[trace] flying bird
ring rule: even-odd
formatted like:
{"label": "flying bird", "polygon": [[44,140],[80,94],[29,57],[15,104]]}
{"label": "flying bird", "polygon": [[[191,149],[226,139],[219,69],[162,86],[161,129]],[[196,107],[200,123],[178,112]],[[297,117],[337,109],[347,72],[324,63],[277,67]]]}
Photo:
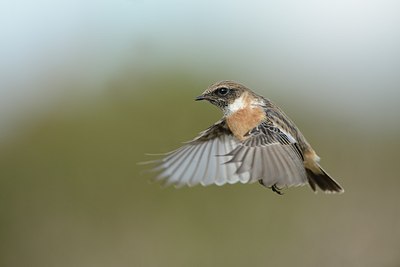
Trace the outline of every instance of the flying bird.
{"label": "flying bird", "polygon": [[319,157],[296,126],[280,108],[268,99],[255,93],[244,85],[231,81],[222,81],[211,85],[199,96],[195,100],[206,100],[223,111],[223,118],[202,132],[195,138],[174,151],[164,154],[164,158],[154,161],[157,165],[154,170],[160,172],[156,179],[163,180],[168,185],[182,186],[186,185],[191,186],[201,184],[205,186],[213,184],[220,185],[238,183],[252,183],[257,181],[262,185],[281,195],[282,188],[309,184],[312,190],[316,191],[317,187],[328,193],[339,193],[344,192],[343,188],[319,166]]}

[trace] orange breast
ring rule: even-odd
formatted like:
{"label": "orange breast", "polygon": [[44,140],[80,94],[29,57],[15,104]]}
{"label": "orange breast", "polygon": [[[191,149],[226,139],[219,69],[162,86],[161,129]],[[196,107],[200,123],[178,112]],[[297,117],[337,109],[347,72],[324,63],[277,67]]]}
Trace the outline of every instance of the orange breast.
{"label": "orange breast", "polygon": [[250,107],[249,107],[239,110],[229,116],[226,117],[227,124],[229,128],[235,137],[242,141],[246,139],[245,135],[251,130],[255,127],[259,125],[265,118],[265,113],[261,107]]}

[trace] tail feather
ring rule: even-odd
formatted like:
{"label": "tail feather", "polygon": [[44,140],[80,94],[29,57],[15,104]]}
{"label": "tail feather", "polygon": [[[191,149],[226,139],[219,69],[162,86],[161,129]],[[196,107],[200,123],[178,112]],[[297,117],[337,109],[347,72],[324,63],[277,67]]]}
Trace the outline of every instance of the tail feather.
{"label": "tail feather", "polygon": [[340,193],[344,192],[343,188],[332,178],[321,168],[319,166],[319,173],[316,173],[311,170],[307,168],[306,169],[308,181],[313,191],[316,191],[316,186],[318,186],[322,191],[327,192],[336,193]]}

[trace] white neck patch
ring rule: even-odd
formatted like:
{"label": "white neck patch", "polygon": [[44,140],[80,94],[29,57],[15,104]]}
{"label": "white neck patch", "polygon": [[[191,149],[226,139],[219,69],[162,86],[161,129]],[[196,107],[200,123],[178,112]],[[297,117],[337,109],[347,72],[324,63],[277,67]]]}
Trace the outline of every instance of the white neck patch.
{"label": "white neck patch", "polygon": [[246,107],[246,103],[245,103],[243,95],[242,96],[236,99],[235,100],[232,104],[228,105],[227,109],[227,113],[230,114],[231,114],[237,111]]}

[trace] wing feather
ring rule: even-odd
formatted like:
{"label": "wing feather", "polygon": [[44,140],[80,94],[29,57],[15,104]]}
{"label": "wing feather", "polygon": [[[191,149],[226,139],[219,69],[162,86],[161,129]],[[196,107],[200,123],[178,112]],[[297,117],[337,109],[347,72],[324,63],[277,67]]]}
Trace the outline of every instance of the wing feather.
{"label": "wing feather", "polygon": [[179,187],[185,185],[193,186],[197,184],[208,185],[213,184],[222,185],[226,183],[251,183],[261,179],[264,185],[269,187],[275,185],[281,187],[297,186],[307,183],[307,178],[303,162],[303,156],[294,137],[271,121],[266,120],[249,132],[246,140],[241,142],[232,135],[226,124],[225,120],[221,120],[201,133],[198,137],[176,150],[166,154],[165,158],[160,160],[154,170],[159,171],[158,179],[165,179],[167,185],[173,184]]}
{"label": "wing feather", "polygon": [[162,179],[170,176],[174,174],[176,169],[180,166],[181,162],[186,154],[191,150],[191,147],[183,147],[180,149],[176,150],[172,156],[160,161],[165,163],[161,164],[154,169],[155,171],[162,170],[162,171],[157,177],[157,179]]}
{"label": "wing feather", "polygon": [[224,152],[221,146],[222,145],[221,140],[218,139],[221,137],[217,137],[219,138],[216,138],[216,142],[215,146],[216,150],[215,155],[215,161],[216,165],[215,170],[216,170],[215,177],[215,184],[219,185],[223,185],[226,181],[224,181],[224,175],[226,175],[224,172],[224,166],[222,161],[221,160],[221,155],[224,155]]}
{"label": "wing feather", "polygon": [[240,166],[237,170],[237,174],[249,172],[251,181],[262,180],[264,185],[268,187],[275,185],[282,187],[297,186],[307,183],[306,173],[304,168],[302,155],[296,144],[296,140],[271,122],[265,121],[251,131],[247,140],[234,149],[230,154],[232,158],[229,162],[239,162]]}
{"label": "wing feather", "polygon": [[196,168],[193,173],[192,177],[189,177],[189,180],[187,184],[190,186],[193,186],[201,182],[205,175],[207,166],[207,159],[206,161],[204,156],[209,155],[211,146],[210,142],[206,142],[202,147],[201,145],[201,151],[198,155],[198,163],[196,166]]}
{"label": "wing feather", "polygon": [[192,146],[187,152],[185,157],[181,156],[181,161],[177,162],[176,166],[170,176],[166,181],[166,185],[175,184],[176,184],[178,187],[180,183],[191,164],[188,164],[195,155],[197,150],[196,147]]}
{"label": "wing feather", "polygon": [[195,151],[192,153],[194,154],[192,159],[191,160],[188,164],[187,163],[188,167],[186,174],[182,176],[180,183],[182,185],[186,184],[190,186],[196,185],[199,181],[195,179],[199,174],[199,173],[198,169],[202,158],[202,156],[206,147],[206,143],[204,145],[197,147]]}
{"label": "wing feather", "polygon": [[209,146],[208,150],[208,154],[206,154],[206,159],[203,160],[205,163],[204,175],[200,181],[201,184],[203,185],[207,185],[212,184],[212,181],[207,183],[207,178],[208,180],[210,176],[211,177],[210,171],[212,162],[209,160],[213,155],[212,153],[214,140],[211,140],[205,143],[207,144],[205,145]]}
{"label": "wing feather", "polygon": [[237,147],[240,142],[236,140],[227,128],[225,121],[221,120],[203,132],[193,140],[187,143],[182,147],[172,152],[166,154],[166,157],[156,162],[158,165],[153,169],[160,172],[156,179],[166,179],[166,185],[173,184],[178,187],[185,185],[193,186],[199,183],[203,185],[208,185],[213,184],[222,185],[226,183],[248,182],[250,178],[236,173],[237,169],[241,163],[227,163],[233,157],[228,154]]}

